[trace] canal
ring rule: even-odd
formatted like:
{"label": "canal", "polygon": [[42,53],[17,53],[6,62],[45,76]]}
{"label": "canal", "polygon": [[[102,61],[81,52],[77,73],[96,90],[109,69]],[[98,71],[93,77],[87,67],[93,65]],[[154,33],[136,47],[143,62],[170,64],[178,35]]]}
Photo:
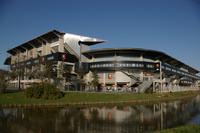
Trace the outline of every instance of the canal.
{"label": "canal", "polygon": [[147,132],[159,130],[183,125],[192,123],[193,124],[200,124],[200,96],[193,98],[194,99],[169,102],[158,103],[154,104],[148,104],[116,106],[86,107],[73,107],[51,108],[34,108],[30,109],[20,108],[0,108],[0,132],[3,133],[54,133],[56,132],[63,133],[61,132],[72,133],[120,133]]}

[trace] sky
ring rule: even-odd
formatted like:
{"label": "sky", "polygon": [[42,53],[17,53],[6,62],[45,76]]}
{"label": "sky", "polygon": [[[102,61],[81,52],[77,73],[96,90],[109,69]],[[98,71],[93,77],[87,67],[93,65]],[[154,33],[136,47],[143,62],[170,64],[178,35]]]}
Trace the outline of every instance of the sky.
{"label": "sky", "polygon": [[199,70],[200,70],[200,0],[0,0],[0,68],[9,68],[3,65],[5,58],[10,55],[5,52],[8,50],[48,31],[54,29],[64,32],[94,37],[107,40],[108,42],[91,47],[92,49],[101,48],[114,48],[118,47],[129,48],[141,48],[159,50],[164,52]]}

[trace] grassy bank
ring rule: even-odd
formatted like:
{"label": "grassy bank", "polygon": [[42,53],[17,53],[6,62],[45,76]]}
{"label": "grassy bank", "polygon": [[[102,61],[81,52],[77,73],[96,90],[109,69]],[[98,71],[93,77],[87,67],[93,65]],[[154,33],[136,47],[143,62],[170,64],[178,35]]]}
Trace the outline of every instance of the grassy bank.
{"label": "grassy bank", "polygon": [[128,103],[148,103],[164,101],[175,100],[190,98],[195,96],[200,93],[200,92],[195,91],[197,92],[179,92],[173,93],[155,94],[143,94],[123,93],[100,93],[72,92],[67,92],[63,98],[55,100],[36,99],[30,98],[26,98],[24,92],[8,93],[4,94],[0,94],[0,106],[41,106],[45,105],[50,106],[54,106],[75,105],[83,105],[104,104],[118,104],[123,103],[121,104]]}
{"label": "grassy bank", "polygon": [[167,129],[160,131],[154,132],[157,133],[199,133],[200,131],[200,125],[188,125],[184,126],[174,128],[168,129]]}

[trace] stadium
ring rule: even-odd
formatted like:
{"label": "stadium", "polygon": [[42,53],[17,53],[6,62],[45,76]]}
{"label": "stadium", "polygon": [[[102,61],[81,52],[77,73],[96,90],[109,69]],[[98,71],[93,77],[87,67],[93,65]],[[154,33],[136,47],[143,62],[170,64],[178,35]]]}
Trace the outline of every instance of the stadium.
{"label": "stadium", "polygon": [[[10,70],[15,73],[20,71],[22,73],[11,80],[10,83],[17,87],[25,88],[34,83],[39,83],[42,81],[37,76],[33,76],[33,74],[40,70],[44,69],[44,64],[51,63],[53,76],[51,76],[51,82],[58,82],[64,87],[60,87],[64,90],[72,90],[91,91],[89,86],[93,79],[93,72],[97,73],[99,82],[98,89],[94,90],[103,91],[119,91],[142,92],[150,91],[157,92],[165,92],[186,90],[190,88],[198,88],[200,78],[197,74],[200,72],[198,70],[163,52],[154,50],[135,48],[116,48],[96,49],[90,50],[90,46],[105,42],[104,40],[100,39],[83,36],[61,32],[57,30],[52,30],[19,45],[7,51],[10,56],[5,60],[5,64],[10,66]],[[79,77],[80,71],[81,71],[84,82],[81,86],[76,77]]]}
{"label": "stadium", "polygon": [[199,78],[199,77],[196,75],[199,71],[176,59],[162,52],[153,50],[133,48],[116,48],[112,49],[103,49],[91,50],[83,53],[88,59],[87,65],[89,71],[97,71],[101,85],[117,89],[126,88],[130,90],[128,91],[133,91],[133,87],[138,89],[134,91],[145,92],[148,88],[152,87],[153,91],[171,91],[175,90],[180,89],[181,86],[190,86],[195,85]]}

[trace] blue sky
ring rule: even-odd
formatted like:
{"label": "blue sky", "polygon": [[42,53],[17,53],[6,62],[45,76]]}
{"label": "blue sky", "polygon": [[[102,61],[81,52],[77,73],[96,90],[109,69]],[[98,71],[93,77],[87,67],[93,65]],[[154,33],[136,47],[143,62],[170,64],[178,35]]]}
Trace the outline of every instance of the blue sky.
{"label": "blue sky", "polygon": [[0,47],[1,45],[0,54],[0,67],[4,69],[3,63],[7,55],[5,51],[33,38],[52,29],[56,29],[61,31],[94,37],[101,38],[107,40],[106,43],[97,45],[92,48],[124,47],[143,48],[159,50],[163,51],[176,58],[200,70],[200,0],[47,0],[0,0]]}

